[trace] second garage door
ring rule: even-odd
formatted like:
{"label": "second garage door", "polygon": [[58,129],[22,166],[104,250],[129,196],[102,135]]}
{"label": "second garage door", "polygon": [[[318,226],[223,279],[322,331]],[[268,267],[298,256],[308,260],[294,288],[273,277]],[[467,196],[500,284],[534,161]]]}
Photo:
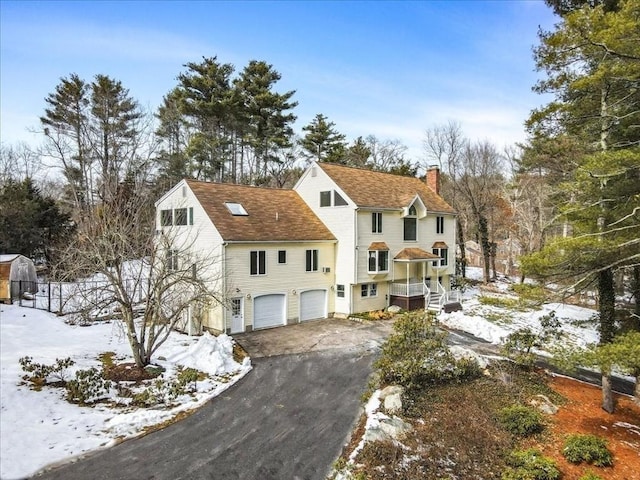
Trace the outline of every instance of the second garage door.
{"label": "second garage door", "polygon": [[322,318],[326,318],[326,290],[310,290],[301,293],[300,298],[300,320],[302,321]]}
{"label": "second garage door", "polygon": [[285,322],[285,294],[269,294],[255,297],[254,304],[254,329],[270,327],[283,325]]}

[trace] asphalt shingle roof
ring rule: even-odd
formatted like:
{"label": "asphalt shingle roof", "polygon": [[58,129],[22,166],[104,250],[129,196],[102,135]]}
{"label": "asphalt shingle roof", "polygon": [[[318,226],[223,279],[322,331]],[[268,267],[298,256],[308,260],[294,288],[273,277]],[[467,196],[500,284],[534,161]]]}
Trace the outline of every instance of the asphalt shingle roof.
{"label": "asphalt shingle roof", "polygon": [[[187,180],[188,185],[225,241],[315,241],[336,240],[332,234],[295,191],[289,190]],[[240,203],[249,215],[233,215],[226,206],[226,202]]]}
{"label": "asphalt shingle roof", "polygon": [[417,178],[397,175],[323,162],[317,164],[359,207],[382,208],[402,208],[407,206],[417,194],[430,212],[455,213],[454,209],[449,205],[437,194],[427,186],[425,182]]}

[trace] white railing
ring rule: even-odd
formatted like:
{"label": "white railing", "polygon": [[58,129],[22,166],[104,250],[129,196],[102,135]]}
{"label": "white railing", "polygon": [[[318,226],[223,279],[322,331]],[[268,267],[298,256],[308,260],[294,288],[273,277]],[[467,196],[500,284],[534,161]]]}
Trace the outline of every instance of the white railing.
{"label": "white railing", "polygon": [[420,296],[425,295],[425,286],[423,282],[419,283],[393,282],[390,286],[390,295],[406,297]]}

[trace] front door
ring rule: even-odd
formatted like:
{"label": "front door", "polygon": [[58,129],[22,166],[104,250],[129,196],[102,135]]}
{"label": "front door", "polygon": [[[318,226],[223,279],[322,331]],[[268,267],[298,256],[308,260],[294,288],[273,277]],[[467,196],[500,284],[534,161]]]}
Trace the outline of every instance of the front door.
{"label": "front door", "polygon": [[231,322],[230,333],[239,333],[244,331],[243,306],[243,298],[232,298],[231,301]]}

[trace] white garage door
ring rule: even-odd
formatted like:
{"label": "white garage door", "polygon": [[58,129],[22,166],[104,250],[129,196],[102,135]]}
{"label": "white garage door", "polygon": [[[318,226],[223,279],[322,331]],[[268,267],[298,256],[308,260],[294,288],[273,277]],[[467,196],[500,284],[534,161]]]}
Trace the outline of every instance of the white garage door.
{"label": "white garage door", "polygon": [[254,329],[283,325],[285,322],[285,294],[271,294],[255,297],[254,304]]}
{"label": "white garage door", "polygon": [[300,306],[300,320],[302,321],[322,318],[326,317],[325,307],[326,307],[326,290],[310,290],[301,293],[300,298],[301,305]]}

